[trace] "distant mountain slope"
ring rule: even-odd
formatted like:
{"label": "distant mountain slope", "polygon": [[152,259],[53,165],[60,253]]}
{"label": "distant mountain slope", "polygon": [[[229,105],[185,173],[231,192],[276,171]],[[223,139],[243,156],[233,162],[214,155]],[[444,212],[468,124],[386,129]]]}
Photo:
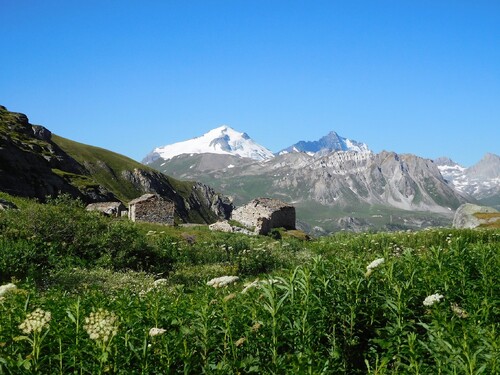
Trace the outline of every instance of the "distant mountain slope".
{"label": "distant mountain slope", "polygon": [[207,153],[231,155],[258,160],[263,160],[274,156],[272,152],[252,140],[246,133],[242,133],[235,130],[228,126],[221,126],[210,131],[199,137],[193,138],[189,140],[168,145],[155,148],[154,150],[143,159],[143,163],[149,164],[160,158],[167,160],[178,155],[187,154],[198,154]]}
{"label": "distant mountain slope", "polygon": [[370,151],[367,145],[363,143],[352,140],[340,136],[335,132],[333,131],[316,141],[301,141],[279,152],[278,154],[282,154],[294,152],[304,152],[310,154],[319,154],[323,155],[333,151],[345,151],[366,152]]}
{"label": "distant mountain slope", "polygon": [[15,195],[38,198],[44,200],[47,195],[53,196],[63,192],[90,202],[110,200],[120,200],[126,202],[147,192],[156,192],[174,201],[180,220],[192,222],[212,222],[220,216],[227,216],[227,210],[230,209],[228,201],[204,184],[178,181],[122,155],[103,149],[79,143],[54,135],[44,127],[30,124],[28,118],[23,114],[11,112],[0,105],[0,190]]}
{"label": "distant mountain slope", "polygon": [[[435,214],[446,217],[446,221],[439,221],[439,225],[451,222],[453,211],[462,203],[470,201],[469,197],[461,194],[448,185],[433,162],[410,154],[400,155],[390,152],[376,154],[365,152],[337,151],[321,156],[312,156],[305,153],[289,153],[259,162],[226,155],[201,154],[197,155],[181,155],[169,160],[158,160],[150,165],[178,178],[200,180],[222,190],[233,197],[235,204],[239,205],[259,196],[275,197],[294,204],[298,209],[298,219],[305,221],[311,227],[317,226],[327,230],[337,230],[346,225],[357,225],[369,230],[371,223],[382,221],[380,215],[384,216],[383,228],[418,227],[424,225],[436,225]],[[392,214],[396,211],[404,219],[394,222]]]}

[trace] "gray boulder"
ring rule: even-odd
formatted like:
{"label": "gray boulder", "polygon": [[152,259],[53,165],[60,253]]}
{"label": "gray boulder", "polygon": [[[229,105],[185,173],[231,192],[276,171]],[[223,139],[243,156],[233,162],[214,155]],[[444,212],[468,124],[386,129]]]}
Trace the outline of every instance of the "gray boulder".
{"label": "gray boulder", "polygon": [[[460,206],[456,211],[453,222],[453,228],[475,228],[481,226],[487,226],[492,224],[496,222],[500,222],[500,213],[495,209],[491,207],[484,206],[480,206],[472,204],[467,203]],[[485,214],[493,214],[493,215],[484,215]],[[494,215],[495,213],[498,213],[498,215]]]}

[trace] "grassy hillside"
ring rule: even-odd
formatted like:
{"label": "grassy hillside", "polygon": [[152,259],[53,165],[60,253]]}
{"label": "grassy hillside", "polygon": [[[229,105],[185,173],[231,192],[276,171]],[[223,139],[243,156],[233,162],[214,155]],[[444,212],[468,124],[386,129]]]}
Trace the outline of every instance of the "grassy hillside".
{"label": "grassy hillside", "polygon": [[[158,172],[148,167],[143,165],[128,157],[101,148],[80,143],[56,135],[52,135],[52,141],[78,162],[86,167],[91,173],[92,179],[96,182],[114,193],[122,202],[127,202],[143,194],[130,180],[124,178],[123,172],[138,169],[153,172]],[[183,182],[164,175],[165,180],[177,191],[182,195],[187,196],[191,193],[192,182]]]}
{"label": "grassy hillside", "polygon": [[207,227],[175,228],[111,219],[87,212],[74,201],[61,198],[43,205],[17,198],[15,202],[22,210],[0,211],[0,374],[38,373],[195,374],[496,374],[500,372],[500,348],[498,344],[500,293],[498,280],[500,265],[500,231],[438,229],[413,232],[367,234],[342,233],[309,241],[287,237],[277,240],[270,237],[208,232]]}

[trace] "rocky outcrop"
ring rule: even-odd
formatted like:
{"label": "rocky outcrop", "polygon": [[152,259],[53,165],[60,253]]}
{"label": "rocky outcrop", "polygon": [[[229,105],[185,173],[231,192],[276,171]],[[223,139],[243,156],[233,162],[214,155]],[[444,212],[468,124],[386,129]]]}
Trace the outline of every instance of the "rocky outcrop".
{"label": "rocky outcrop", "polygon": [[4,107],[0,107],[0,190],[14,195],[37,198],[42,201],[48,196],[55,196],[61,193],[68,193],[74,197],[78,197],[87,202],[116,199],[110,192],[103,189],[96,188],[95,184],[89,184],[89,195],[86,188],[79,189],[70,182],[71,176],[80,175],[85,179],[85,168],[77,162],[52,141],[50,131],[41,126],[31,125],[26,115],[7,111]]}
{"label": "rocky outcrop", "polygon": [[267,234],[271,229],[276,228],[295,229],[296,216],[295,209],[293,206],[278,200],[269,198],[257,198],[242,207],[235,209],[232,214],[232,219],[250,228],[253,228],[255,233],[260,234]]}
{"label": "rocky outcrop", "polygon": [[17,209],[17,206],[13,203],[6,200],[0,198],[0,211],[2,210],[13,209]]}
{"label": "rocky outcrop", "polygon": [[215,192],[210,186],[198,182],[193,185],[193,190],[197,196],[201,203],[209,207],[210,209],[218,218],[229,219],[234,208],[233,204],[229,198],[221,194]]}
{"label": "rocky outcrop", "polygon": [[47,141],[48,143],[51,139],[52,134],[49,130],[42,126],[38,125],[32,125],[32,129],[34,137],[40,140]]}
{"label": "rocky outcrop", "polygon": [[482,226],[491,226],[496,223],[500,224],[500,212],[493,208],[484,206],[480,206],[472,204],[464,204],[459,207],[456,212],[454,217],[453,224],[453,228],[474,228]]}

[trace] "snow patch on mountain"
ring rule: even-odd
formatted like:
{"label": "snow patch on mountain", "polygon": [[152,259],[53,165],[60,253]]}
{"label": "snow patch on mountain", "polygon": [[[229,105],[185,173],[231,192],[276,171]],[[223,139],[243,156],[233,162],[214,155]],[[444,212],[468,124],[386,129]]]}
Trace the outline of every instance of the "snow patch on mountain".
{"label": "snow patch on mountain", "polygon": [[255,142],[245,133],[239,132],[228,126],[225,125],[211,130],[203,135],[189,140],[176,143],[155,148],[142,162],[148,165],[159,158],[167,160],[182,154],[197,154],[208,153],[232,155],[259,161],[275,157],[271,151]]}
{"label": "snow patch on mountain", "polygon": [[479,199],[500,194],[500,156],[488,153],[478,163],[468,168],[464,167],[450,159],[445,157],[436,159],[434,161],[443,177],[451,185],[457,190]]}

